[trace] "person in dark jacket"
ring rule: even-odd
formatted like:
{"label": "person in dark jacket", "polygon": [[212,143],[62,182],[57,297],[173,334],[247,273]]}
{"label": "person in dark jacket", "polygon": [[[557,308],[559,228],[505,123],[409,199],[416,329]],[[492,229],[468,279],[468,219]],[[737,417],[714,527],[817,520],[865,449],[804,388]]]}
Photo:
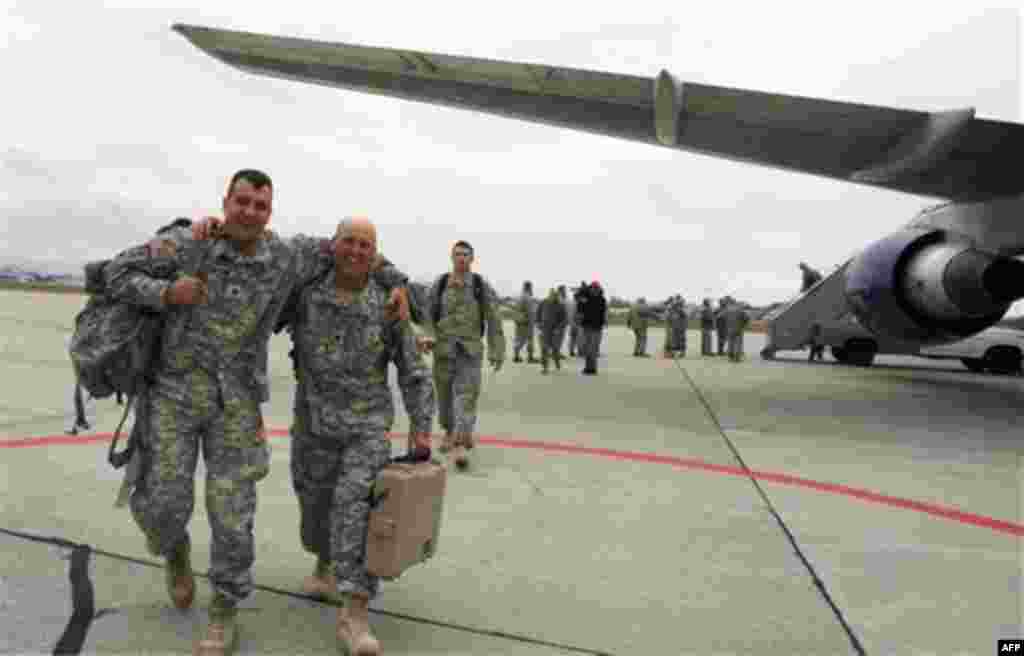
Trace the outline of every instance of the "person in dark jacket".
{"label": "person in dark jacket", "polygon": [[585,359],[585,365],[582,371],[583,375],[595,375],[597,371],[597,360],[602,332],[607,322],[607,305],[600,283],[595,280],[591,284],[577,305],[577,313],[582,315],[581,326],[583,335],[582,348]]}

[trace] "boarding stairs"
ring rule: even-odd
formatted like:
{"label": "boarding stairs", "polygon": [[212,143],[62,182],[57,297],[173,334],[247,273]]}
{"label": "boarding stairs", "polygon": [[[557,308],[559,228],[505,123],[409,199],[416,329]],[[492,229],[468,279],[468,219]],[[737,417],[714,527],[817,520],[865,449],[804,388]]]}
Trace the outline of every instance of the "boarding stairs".
{"label": "boarding stairs", "polygon": [[807,347],[812,333],[812,328],[816,323],[825,324],[837,321],[849,314],[849,307],[845,298],[845,271],[852,261],[851,257],[812,287],[772,311],[764,317],[768,324],[767,334],[768,340],[761,354],[764,359],[772,359],[777,350],[801,350]]}

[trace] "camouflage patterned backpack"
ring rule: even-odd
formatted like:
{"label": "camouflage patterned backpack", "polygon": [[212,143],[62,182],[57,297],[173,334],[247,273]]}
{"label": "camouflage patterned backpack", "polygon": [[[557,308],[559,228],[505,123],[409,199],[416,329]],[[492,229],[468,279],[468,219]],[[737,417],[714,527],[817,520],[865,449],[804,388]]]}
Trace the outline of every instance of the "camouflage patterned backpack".
{"label": "camouflage patterned backpack", "polygon": [[[118,392],[130,397],[137,393],[157,354],[162,321],[159,313],[116,301],[107,294],[104,270],[109,260],[88,263],[85,267],[85,290],[91,297],[76,317],[74,331],[69,346],[70,357],[81,384],[93,398],[102,399]],[[148,273],[158,278],[172,279],[176,273],[169,261],[157,263]],[[171,228],[191,225],[187,219],[179,219],[158,231],[158,235]]]}
{"label": "camouflage patterned backpack", "polygon": [[[163,319],[160,313],[118,301],[110,296],[106,287],[105,269],[111,260],[102,260],[85,265],[85,290],[91,297],[76,317],[74,331],[69,344],[69,352],[78,381],[94,399],[102,399],[119,392],[127,397],[124,412],[109,449],[108,460],[116,469],[130,461],[136,443],[133,438],[122,452],[115,452],[118,438],[136,398],[149,380],[155,360],[159,356]],[[173,280],[179,269],[170,258],[154,258],[145,271],[155,278]],[[174,228],[191,226],[189,219],[178,219],[157,231],[158,235]]]}

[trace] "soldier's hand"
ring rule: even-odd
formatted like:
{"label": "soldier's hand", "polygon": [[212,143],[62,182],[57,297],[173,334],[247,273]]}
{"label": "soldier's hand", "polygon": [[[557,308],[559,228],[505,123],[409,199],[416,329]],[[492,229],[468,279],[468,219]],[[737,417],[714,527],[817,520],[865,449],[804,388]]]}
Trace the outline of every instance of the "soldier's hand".
{"label": "soldier's hand", "polygon": [[494,372],[497,373],[502,368],[503,362],[502,360],[491,360],[491,364]]}
{"label": "soldier's hand", "polygon": [[164,296],[165,303],[169,305],[195,305],[207,302],[208,298],[208,287],[204,281],[192,276],[183,276],[177,280],[170,286],[165,289]]}
{"label": "soldier's hand", "polygon": [[406,287],[400,287],[393,290],[389,299],[385,306],[385,318],[390,321],[398,320],[401,321],[408,321],[411,315],[409,306],[408,293]]}
{"label": "soldier's hand", "polygon": [[208,216],[199,221],[193,222],[192,229],[192,233],[193,239],[198,241],[210,239],[224,226],[224,220],[213,216]]}
{"label": "soldier's hand", "polygon": [[422,354],[430,353],[433,349],[435,344],[435,339],[422,335],[417,335],[415,339],[417,351]]}
{"label": "soldier's hand", "polygon": [[425,449],[430,451],[431,447],[431,433],[427,432],[421,432],[417,433],[413,433],[410,437],[410,450],[412,451]]}

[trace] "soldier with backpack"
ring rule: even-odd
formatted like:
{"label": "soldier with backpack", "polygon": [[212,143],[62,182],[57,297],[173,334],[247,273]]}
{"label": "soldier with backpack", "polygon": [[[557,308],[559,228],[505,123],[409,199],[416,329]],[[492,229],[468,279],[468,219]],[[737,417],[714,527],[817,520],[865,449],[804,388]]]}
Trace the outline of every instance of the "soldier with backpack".
{"label": "soldier with backpack", "polygon": [[84,310],[77,322],[72,358],[90,365],[82,370],[84,381],[104,379],[103,359],[86,356],[103,351],[104,341],[115,342],[128,333],[111,317],[137,315],[137,335],[149,335],[159,325],[159,340],[134,338],[127,342],[136,355],[144,355],[157,345],[141,385],[131,389],[128,405],[137,404],[134,435],[139,456],[138,479],[130,500],[131,513],[145,535],[149,552],[166,558],[165,570],[168,593],[175,606],[184,610],[193,603],[195,584],[190,562],[191,543],[186,528],[194,507],[194,474],[200,450],[206,466],[206,506],[212,533],[209,577],[214,590],[207,626],[196,646],[196,653],[211,656],[227,653],[237,641],[237,604],[252,592],[253,532],[257,484],[269,472],[269,454],[260,405],[268,400],[267,351],[269,337],[292,290],[313,275],[323,240],[301,236],[284,241],[266,229],[272,210],[273,190],[269,176],[248,168],[232,176],[223,200],[224,220],[218,239],[194,240],[192,228],[176,227],[150,242],[125,251],[99,269],[105,288],[91,315]]}
{"label": "soldier with backpack", "polygon": [[451,251],[452,271],[439,277],[432,286],[429,295],[430,312],[424,327],[434,342],[433,375],[435,384],[439,422],[446,432],[440,451],[448,453],[457,467],[464,468],[469,464],[468,450],[474,449],[478,399],[481,391],[481,377],[484,354],[483,338],[487,339],[487,356],[495,372],[499,371],[505,358],[506,342],[498,310],[499,298],[489,283],[480,275],[470,270],[474,257],[473,248],[467,241],[457,241]]}

